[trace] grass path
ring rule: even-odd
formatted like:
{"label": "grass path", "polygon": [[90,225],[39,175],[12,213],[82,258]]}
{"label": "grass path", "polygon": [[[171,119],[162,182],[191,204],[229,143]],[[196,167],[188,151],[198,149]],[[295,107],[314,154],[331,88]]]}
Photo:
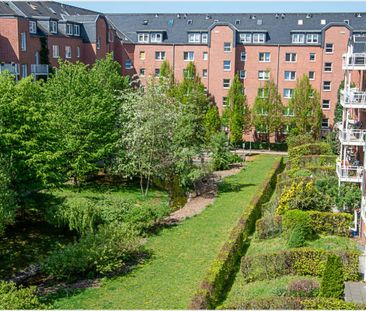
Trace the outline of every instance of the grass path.
{"label": "grass path", "polygon": [[127,275],[104,281],[101,288],[90,288],[78,294],[68,297],[59,298],[54,304],[54,308],[69,309],[182,309],[186,308],[195,291],[198,287],[207,269],[218,253],[233,227],[237,222],[242,212],[242,205],[237,202],[249,202],[256,192],[257,187],[261,184],[278,157],[261,155],[252,162],[248,163],[246,168],[236,175],[226,178],[220,188],[219,195],[213,204],[200,214],[174,227],[162,230],[158,235],[151,237],[147,243],[147,247],[153,251],[153,258]]}

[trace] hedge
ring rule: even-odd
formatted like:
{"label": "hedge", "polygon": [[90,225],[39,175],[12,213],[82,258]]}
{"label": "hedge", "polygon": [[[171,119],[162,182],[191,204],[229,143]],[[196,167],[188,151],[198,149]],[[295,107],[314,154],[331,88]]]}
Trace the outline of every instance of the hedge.
{"label": "hedge", "polygon": [[250,148],[254,150],[264,150],[283,151],[287,151],[288,149],[288,147],[286,143],[270,143],[270,144],[267,142],[243,142],[243,145],[244,149],[249,150],[250,150]]}
{"label": "hedge", "polygon": [[304,155],[306,156],[301,156],[292,158],[292,159],[287,161],[286,166],[287,170],[293,169],[296,168],[301,168],[299,167],[305,168],[309,166],[327,166],[334,165],[336,163],[337,155]]}
{"label": "hedge", "polygon": [[256,234],[257,238],[262,239],[266,239],[280,235],[282,231],[282,216],[278,215],[269,215],[256,221]]}
{"label": "hedge", "polygon": [[291,161],[292,159],[308,155],[332,155],[332,151],[331,146],[327,143],[323,142],[319,142],[317,143],[313,143],[301,145],[297,147],[291,148],[288,150],[289,158]]}
{"label": "hedge", "polygon": [[240,258],[243,254],[250,235],[254,232],[256,220],[260,217],[261,211],[261,206],[264,202],[268,201],[275,186],[276,180],[276,176],[282,167],[283,158],[275,162],[267,177],[259,188],[257,195],[253,198],[249,204],[244,210],[237,224],[233,229],[228,239],[223,246],[217,257],[211,265],[206,274],[197,291],[189,304],[189,309],[214,309],[223,297],[227,286],[230,281],[235,275]]}
{"label": "hedge", "polygon": [[320,249],[304,248],[297,248],[287,250],[251,256],[246,256],[242,258],[241,267],[241,271],[245,280],[249,282],[253,281],[271,279],[285,275],[306,275],[320,277],[323,275],[327,259],[328,254],[336,254],[341,257],[343,263],[344,275],[346,281],[353,281],[357,280],[359,275],[358,270],[359,257],[357,252],[350,251],[338,252],[325,251]]}

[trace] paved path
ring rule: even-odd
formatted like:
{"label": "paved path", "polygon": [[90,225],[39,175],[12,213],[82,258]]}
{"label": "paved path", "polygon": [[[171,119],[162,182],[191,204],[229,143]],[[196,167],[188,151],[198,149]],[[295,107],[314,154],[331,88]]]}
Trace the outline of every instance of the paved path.
{"label": "paved path", "polygon": [[345,282],[345,301],[353,302],[355,303],[366,304],[366,283],[362,282]]}

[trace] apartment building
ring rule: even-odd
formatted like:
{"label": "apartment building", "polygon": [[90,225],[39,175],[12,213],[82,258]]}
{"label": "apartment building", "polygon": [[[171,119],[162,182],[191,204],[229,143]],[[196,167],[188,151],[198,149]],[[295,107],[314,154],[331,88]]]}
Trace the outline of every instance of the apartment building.
{"label": "apartment building", "polygon": [[[345,81],[344,88],[341,92],[341,102],[343,110],[342,122],[335,125],[339,130],[339,140],[341,145],[339,158],[337,162],[337,174],[339,179],[339,183],[355,183],[361,186],[362,194],[361,206],[360,211],[355,211],[355,223],[360,224],[359,229],[361,238],[366,244],[366,178],[365,174],[366,160],[365,154],[366,142],[366,79],[366,36],[354,36],[350,39],[350,43],[347,52],[343,56],[343,68],[345,71]],[[360,221],[356,220],[358,215],[360,215]]]}

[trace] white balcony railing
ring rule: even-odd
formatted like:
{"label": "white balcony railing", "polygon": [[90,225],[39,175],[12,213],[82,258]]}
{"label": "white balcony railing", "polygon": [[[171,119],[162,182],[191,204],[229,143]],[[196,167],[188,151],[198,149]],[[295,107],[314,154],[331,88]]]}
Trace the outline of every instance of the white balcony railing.
{"label": "white balcony railing", "polygon": [[345,90],[341,90],[341,103],[344,108],[366,109],[366,92],[364,91],[360,91],[356,88],[351,88],[353,89]]}
{"label": "white balcony railing", "polygon": [[339,139],[342,144],[360,146],[364,146],[365,142],[366,129],[343,129],[340,125],[339,130]]}
{"label": "white balcony railing", "polygon": [[349,69],[351,70],[356,69],[366,70],[366,53],[345,53],[347,54],[343,54],[343,60],[342,65],[343,69]]}
{"label": "white balcony railing", "polygon": [[351,182],[360,183],[362,182],[362,178],[364,171],[363,166],[353,166],[342,164],[339,161],[336,166],[336,171],[339,179],[343,182]]}
{"label": "white balcony railing", "polygon": [[0,64],[0,73],[3,72],[8,71],[10,74],[19,75],[19,64]]}
{"label": "white balcony railing", "polygon": [[31,73],[34,75],[48,75],[49,71],[49,65],[47,64],[32,64],[31,67]]}

